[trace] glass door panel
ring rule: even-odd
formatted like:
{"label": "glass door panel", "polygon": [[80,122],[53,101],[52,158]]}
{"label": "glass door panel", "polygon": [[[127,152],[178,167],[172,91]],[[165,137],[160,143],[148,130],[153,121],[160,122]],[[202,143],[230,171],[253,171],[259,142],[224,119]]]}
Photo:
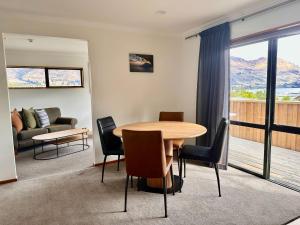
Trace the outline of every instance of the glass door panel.
{"label": "glass door panel", "polygon": [[230,125],[229,148],[229,163],[234,165],[254,172],[259,174],[263,174],[263,169],[264,147],[264,129],[259,129],[253,128],[234,125]]}
{"label": "glass door panel", "polygon": [[230,81],[231,85],[230,102],[230,120],[259,124],[265,124],[266,89],[267,83],[267,73],[268,51],[268,42],[261,42],[240,47],[232,48],[230,52]]}
{"label": "glass door panel", "polygon": [[251,124],[265,125],[266,97],[268,53],[268,43],[267,41],[234,48],[231,49],[230,54],[230,89],[230,120],[236,124],[230,126],[229,157],[229,163],[235,166],[252,171],[259,174],[263,174],[264,150],[264,129],[259,129],[248,126]]}
{"label": "glass door panel", "polygon": [[[278,39],[277,53],[276,86],[274,124],[292,127],[296,129],[300,127],[300,35],[295,35],[291,36],[285,37]],[[270,178],[300,190],[300,135],[288,133],[291,128],[287,128],[285,132],[272,131],[271,163],[270,172]]]}
{"label": "glass door panel", "polygon": [[286,183],[295,188],[300,189],[300,135],[293,134],[282,132],[278,132],[272,131],[272,142],[271,161],[270,178],[279,182]]}
{"label": "glass door panel", "polygon": [[274,123],[280,125],[286,125],[296,127],[300,127],[300,35],[291,36],[278,39],[277,64],[276,84],[275,113],[275,118]]}

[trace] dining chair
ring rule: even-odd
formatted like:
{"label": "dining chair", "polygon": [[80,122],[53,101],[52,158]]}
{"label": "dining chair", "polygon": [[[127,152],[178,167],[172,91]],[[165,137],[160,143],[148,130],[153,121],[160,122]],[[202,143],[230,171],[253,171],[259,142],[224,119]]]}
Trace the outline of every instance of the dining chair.
{"label": "dining chair", "polygon": [[127,196],[129,176],[134,176],[146,178],[161,178],[162,182],[164,197],[165,217],[167,217],[167,191],[166,176],[170,170],[171,175],[173,195],[174,195],[174,182],[172,164],[173,160],[173,156],[166,156],[165,151],[163,139],[161,131],[144,131],[122,130],[122,136],[124,144],[125,154],[126,173],[127,173],[126,179],[125,192],[125,203],[124,212],[128,211],[127,210]]}
{"label": "dining chair", "polygon": [[[172,121],[183,122],[184,120],[184,112],[167,112],[161,111],[159,115],[159,121]],[[176,139],[174,140],[173,141],[173,150],[177,152],[178,166],[179,169],[179,154],[180,150],[182,147],[184,143],[184,140],[182,139]],[[186,177],[186,170],[184,169],[184,177]],[[186,161],[184,161],[184,168],[187,168],[186,167]]]}
{"label": "dining chair", "polygon": [[117,127],[116,126],[112,117],[110,115],[109,117],[105,117],[103,118],[97,119],[97,124],[99,132],[100,140],[104,156],[104,160],[102,170],[102,177],[101,181],[103,184],[105,166],[106,162],[107,156],[113,155],[117,155],[118,157],[118,162],[117,169],[119,172],[120,155],[124,155],[124,150],[123,150],[121,138],[118,137],[113,134],[113,130]]}
{"label": "dining chair", "polygon": [[[222,118],[219,124],[216,135],[215,136],[214,141],[211,147],[198,146],[192,145],[185,145],[182,149],[179,156],[180,162],[180,179],[182,183],[182,160],[184,159],[188,159],[201,161],[203,162],[212,164],[214,166],[217,178],[218,185],[219,197],[221,197],[221,193],[220,184],[219,174],[218,163],[220,159],[224,143],[225,135],[228,129],[228,125],[229,123],[227,119],[223,118]],[[181,186],[180,184],[180,192],[181,190],[182,184]]]}

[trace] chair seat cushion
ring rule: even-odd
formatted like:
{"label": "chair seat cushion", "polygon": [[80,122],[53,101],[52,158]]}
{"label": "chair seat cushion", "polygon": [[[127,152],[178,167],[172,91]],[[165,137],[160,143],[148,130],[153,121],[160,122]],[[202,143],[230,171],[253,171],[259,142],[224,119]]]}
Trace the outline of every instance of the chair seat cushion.
{"label": "chair seat cushion", "polygon": [[174,149],[178,149],[181,148],[184,142],[184,140],[182,139],[176,139],[174,140],[173,141],[173,147]]}
{"label": "chair seat cushion", "polygon": [[180,156],[178,157],[185,159],[199,160],[209,162],[210,160],[210,152],[211,148],[209,147],[198,146],[192,145],[184,145],[180,153]]}
{"label": "chair seat cushion", "polygon": [[27,130],[22,130],[18,135],[18,139],[21,140],[25,140],[30,139],[34,136],[48,133],[48,130],[45,128],[37,128],[33,129]]}
{"label": "chair seat cushion", "polygon": [[71,125],[67,124],[50,124],[52,125],[45,127],[48,129],[49,133],[51,133],[61,131],[67,130],[72,128]]}

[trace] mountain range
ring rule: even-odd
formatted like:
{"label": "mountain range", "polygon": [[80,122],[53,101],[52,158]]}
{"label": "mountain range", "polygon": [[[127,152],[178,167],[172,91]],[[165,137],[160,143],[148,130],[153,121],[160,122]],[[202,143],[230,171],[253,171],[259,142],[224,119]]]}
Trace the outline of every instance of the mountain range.
{"label": "mountain range", "polygon": [[[267,76],[267,58],[263,57],[253,60],[246,60],[239,57],[231,56],[230,61],[231,85],[233,89],[241,89],[239,88],[248,89],[255,89],[266,88]],[[277,66],[276,86],[279,88],[300,88],[300,66],[278,57]]]}

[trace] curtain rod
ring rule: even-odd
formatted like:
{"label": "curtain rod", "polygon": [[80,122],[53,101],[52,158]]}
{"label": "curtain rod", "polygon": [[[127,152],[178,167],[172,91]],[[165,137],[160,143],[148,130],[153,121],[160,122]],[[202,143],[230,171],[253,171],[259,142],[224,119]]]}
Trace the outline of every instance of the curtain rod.
{"label": "curtain rod", "polygon": [[[293,2],[298,1],[296,0],[287,0],[287,1],[279,3],[270,7],[254,12],[244,16],[239,17],[239,18],[227,21],[222,21],[224,22],[228,22],[232,23],[242,20],[240,21],[244,21],[247,18],[257,15],[270,10],[286,5],[287,5]],[[187,40],[194,37],[197,37],[201,31],[199,31],[199,32],[189,36],[184,39]],[[211,27],[214,25],[209,26]]]}

